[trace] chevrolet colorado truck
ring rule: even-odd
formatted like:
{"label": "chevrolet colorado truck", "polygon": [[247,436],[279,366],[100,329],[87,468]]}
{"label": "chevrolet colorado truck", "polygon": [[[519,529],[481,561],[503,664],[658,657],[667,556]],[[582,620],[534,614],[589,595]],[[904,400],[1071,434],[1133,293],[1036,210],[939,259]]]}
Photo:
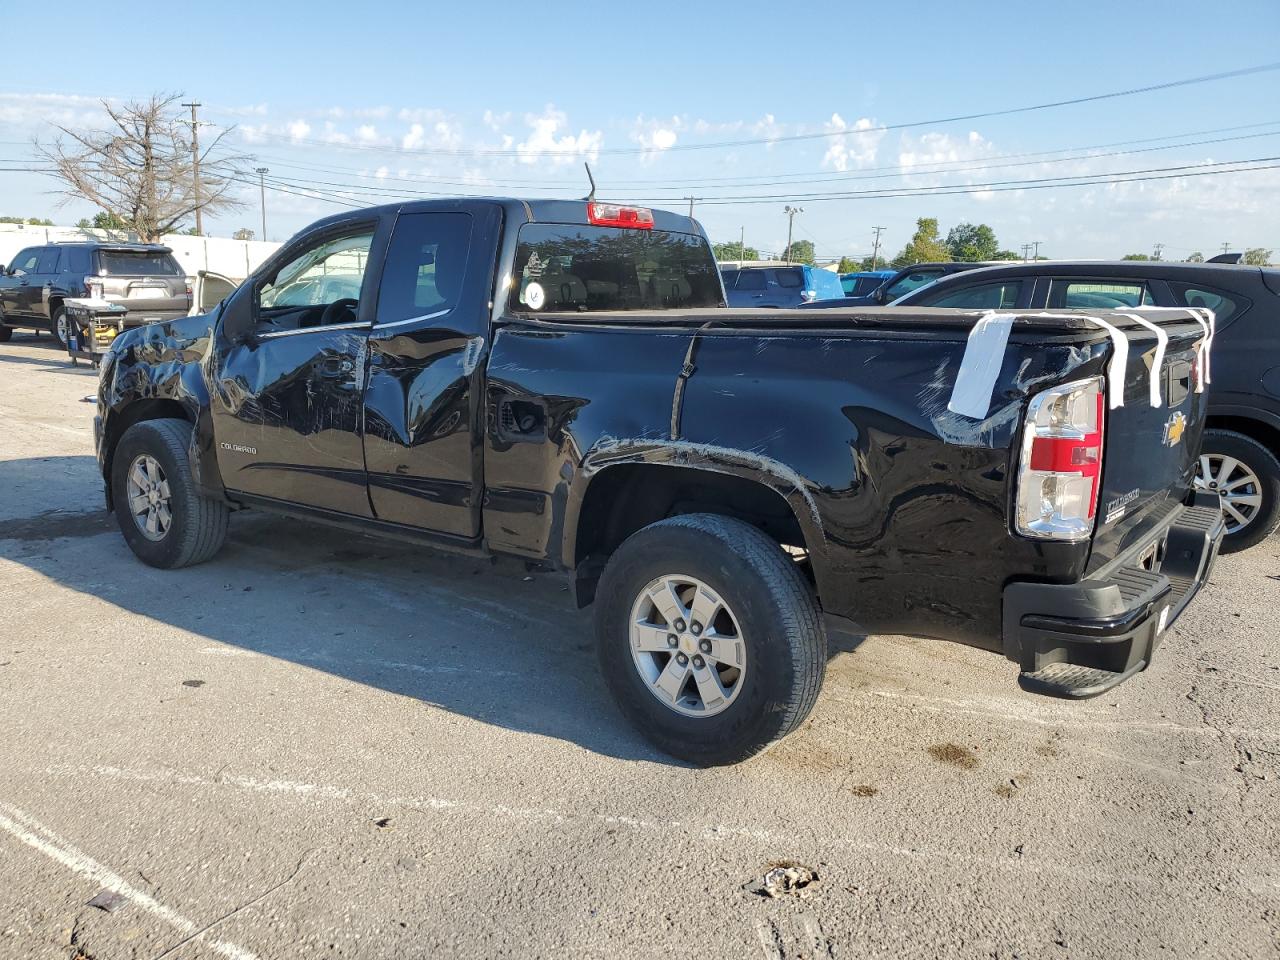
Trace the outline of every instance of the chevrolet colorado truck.
{"label": "chevrolet colorado truck", "polygon": [[565,572],[580,606],[594,602],[599,665],[623,713],[662,750],[699,764],[735,763],[763,750],[804,722],[822,688],[830,628],[934,636],[987,648],[1017,663],[1024,688],[1077,698],[1107,690],[1149,665],[1163,632],[1206,580],[1223,533],[1218,496],[1193,487],[1213,324],[1193,311],[1019,314],[890,309],[813,311],[729,309],[705,232],[684,215],[595,202],[460,199],[406,203],[335,215],[299,233],[213,312],[126,331],[102,361],[95,434],[107,501],[135,555],[150,565],[173,569],[213,558],[236,510],[268,510],[472,554],[509,554]]}

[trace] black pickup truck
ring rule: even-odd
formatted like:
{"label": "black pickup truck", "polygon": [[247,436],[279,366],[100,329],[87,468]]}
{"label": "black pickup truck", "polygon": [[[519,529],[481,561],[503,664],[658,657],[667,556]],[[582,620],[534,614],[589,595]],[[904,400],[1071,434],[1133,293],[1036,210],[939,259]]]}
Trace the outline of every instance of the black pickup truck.
{"label": "black pickup truck", "polygon": [[568,573],[579,604],[594,602],[601,669],[624,713],[663,750],[698,763],[730,763],[757,753],[803,723],[822,687],[830,628],[936,636],[988,648],[1018,663],[1025,688],[1069,698],[1098,694],[1146,667],[1165,628],[1206,580],[1224,529],[1217,495],[1193,489],[1209,329],[1192,313],[1011,315],[944,310],[730,310],[701,226],[674,213],[590,202],[467,199],[408,203],[337,215],[302,231],[212,313],[143,327],[118,337],[102,366],[96,423],[98,461],[124,537],[143,562],[170,569],[210,559],[221,547],[232,511],[266,509],[469,553],[512,554]]}

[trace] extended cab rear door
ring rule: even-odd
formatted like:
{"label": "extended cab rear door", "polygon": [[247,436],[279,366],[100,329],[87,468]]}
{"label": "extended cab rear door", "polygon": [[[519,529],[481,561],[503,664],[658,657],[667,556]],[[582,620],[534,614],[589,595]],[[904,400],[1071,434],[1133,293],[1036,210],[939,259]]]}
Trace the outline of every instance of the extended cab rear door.
{"label": "extended cab rear door", "polygon": [[484,370],[501,213],[498,204],[460,201],[455,204],[435,205],[428,211],[401,213],[396,220],[380,281],[376,315],[369,340],[368,378],[364,394],[365,448],[370,498],[376,519],[469,540],[479,536],[482,504],[481,448],[474,440],[481,434]]}

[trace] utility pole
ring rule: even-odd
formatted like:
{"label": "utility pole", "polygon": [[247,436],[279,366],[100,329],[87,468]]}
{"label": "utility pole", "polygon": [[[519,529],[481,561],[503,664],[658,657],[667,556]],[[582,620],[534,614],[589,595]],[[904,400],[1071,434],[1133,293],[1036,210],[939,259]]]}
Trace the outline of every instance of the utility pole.
{"label": "utility pole", "polygon": [[261,215],[262,237],[263,242],[267,240],[266,216],[265,207],[265,184],[264,177],[270,170],[265,167],[259,167],[254,169],[259,176],[260,182]]}
{"label": "utility pole", "polygon": [[1033,245],[1030,243],[1022,243],[1021,248],[1024,262],[1028,261],[1030,251]]}
{"label": "utility pole", "polygon": [[1163,243],[1155,243],[1154,245],[1153,260],[1158,261],[1162,261],[1162,251],[1165,246]]}
{"label": "utility pole", "polygon": [[798,214],[803,213],[803,208],[795,207],[788,205],[784,207],[784,211],[788,216],[788,238],[786,252],[786,262],[790,263],[792,255],[792,241],[794,217]]}
{"label": "utility pole", "polygon": [[1222,250],[1224,254],[1230,252],[1231,243],[1225,241],[1222,245]]}
{"label": "utility pole", "polygon": [[1042,241],[1033,241],[1034,250],[1033,254],[1032,259],[1038,261],[1039,257],[1038,251]]}
{"label": "utility pole", "polygon": [[881,234],[886,228],[883,226],[873,226],[874,237],[873,258],[872,270],[878,269],[878,254],[880,247],[880,238]]}
{"label": "utility pole", "polygon": [[745,262],[745,224],[740,227],[740,235],[739,260],[741,262]]}
{"label": "utility pole", "polygon": [[689,213],[688,215],[690,219],[694,219],[694,204],[696,200],[700,199],[693,196],[686,196],[682,198],[689,201]]}
{"label": "utility pole", "polygon": [[195,230],[197,235],[203,235],[202,226],[202,213],[200,171],[200,158],[198,140],[198,128],[197,109],[203,104],[194,101],[189,103],[182,103],[181,106],[189,107],[191,111],[191,117],[190,124],[192,132],[191,144],[193,171],[193,198],[195,218]]}

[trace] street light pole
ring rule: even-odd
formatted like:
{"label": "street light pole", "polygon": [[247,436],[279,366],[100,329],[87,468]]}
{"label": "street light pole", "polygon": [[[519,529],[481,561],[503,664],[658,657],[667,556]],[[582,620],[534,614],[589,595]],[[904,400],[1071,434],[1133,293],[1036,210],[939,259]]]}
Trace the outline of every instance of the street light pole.
{"label": "street light pole", "polygon": [[254,170],[259,175],[260,183],[261,218],[262,236],[263,241],[267,240],[266,214],[265,207],[265,176],[270,170],[265,167],[259,167]]}
{"label": "street light pole", "polygon": [[192,132],[191,148],[192,152],[193,178],[193,199],[196,235],[202,235],[202,206],[200,196],[200,158],[198,140],[198,127],[197,110],[202,104],[197,102],[179,104],[190,108],[191,112],[190,124]]}
{"label": "street light pole", "polygon": [[794,218],[797,214],[804,213],[802,208],[785,205],[784,210],[788,217],[788,237],[786,251],[786,262],[790,264],[792,257],[792,243]]}

